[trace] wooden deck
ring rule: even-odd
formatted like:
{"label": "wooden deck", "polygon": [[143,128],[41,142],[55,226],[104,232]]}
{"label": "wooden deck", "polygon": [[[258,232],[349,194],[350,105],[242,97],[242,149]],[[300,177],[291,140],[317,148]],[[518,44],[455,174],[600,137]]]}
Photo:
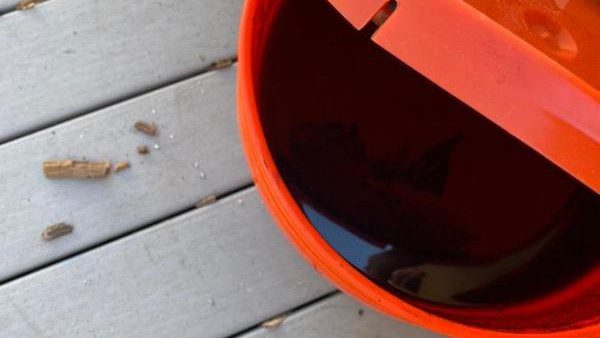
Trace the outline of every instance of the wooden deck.
{"label": "wooden deck", "polygon": [[[274,225],[253,188],[238,138],[235,103],[236,67],[209,72],[209,65],[220,59],[234,58],[242,0],[174,0],[146,1],[100,0],[48,0],[27,11],[14,11],[17,0],[0,0],[0,63],[0,159],[0,275],[0,337],[437,337],[431,333],[388,319],[369,310],[340,293],[303,262]],[[40,168],[44,160],[64,158],[131,162],[131,169],[97,181],[52,181],[45,178]],[[49,243],[39,236],[48,225],[63,222],[74,225],[74,233]],[[141,119],[156,122],[160,133],[155,139],[133,131],[134,122]],[[279,328],[260,328],[261,322],[286,312],[287,318]],[[218,195],[217,203],[197,209],[193,207],[203,196]],[[152,153],[140,157],[135,148],[144,143]]]}

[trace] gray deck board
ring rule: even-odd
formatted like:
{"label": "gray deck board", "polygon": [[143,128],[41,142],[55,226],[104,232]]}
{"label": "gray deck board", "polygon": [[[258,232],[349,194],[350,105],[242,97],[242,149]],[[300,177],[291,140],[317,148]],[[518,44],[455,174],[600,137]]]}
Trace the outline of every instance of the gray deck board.
{"label": "gray deck board", "polygon": [[[236,56],[239,18],[243,0],[169,0],[147,1],[100,0],[50,0],[28,11],[13,11],[19,0],[0,0],[0,63],[0,159],[0,273],[0,337],[222,337],[242,332],[240,338],[329,337],[401,337],[432,338],[437,336],[381,316],[341,294],[325,298],[292,314],[278,330],[248,329],[276,315],[297,308],[331,293],[335,288],[316,274],[297,254],[269,217],[251,183],[239,140],[235,105],[236,67],[202,74],[215,61]],[[131,169],[97,181],[50,181],[42,175],[42,161],[64,158],[131,162]],[[74,233],[46,243],[39,236],[46,226],[61,222],[74,225]],[[159,124],[159,135],[154,139],[134,131],[132,125],[140,119]],[[203,196],[226,195],[214,205],[192,209]],[[140,157],[135,148],[142,144],[150,146],[151,154]]]}
{"label": "gray deck board", "polygon": [[0,44],[2,51],[0,58],[0,121],[8,121],[0,124],[0,142],[16,137],[51,123],[69,118],[199,71],[219,59],[235,56],[238,25],[242,0],[166,0],[146,2],[114,0],[54,0],[43,4],[33,10],[12,12],[0,17]]}
{"label": "gray deck board", "polygon": [[409,337],[414,338],[441,338],[437,334],[385,317],[371,310],[342,294],[339,294],[324,300],[295,313],[288,317],[279,328],[271,329],[259,328],[238,338],[320,338],[324,337],[333,338],[362,338],[366,337],[389,338]]}
{"label": "gray deck board", "polygon": [[0,299],[4,300],[0,312],[0,337],[220,337],[233,334],[286,310],[330,292],[333,288],[314,273],[297,255],[273,224],[252,188],[215,204],[189,213],[17,280],[0,288]]}
{"label": "gray deck board", "polygon": [[[206,195],[222,194],[250,183],[251,179],[247,170],[238,135],[234,97],[235,89],[235,66],[230,69],[209,73],[51,128],[7,144],[0,146],[0,158],[4,159],[0,171],[0,256],[10,258],[0,260],[0,279],[5,279],[73,253],[95,244],[189,208]],[[64,158],[96,160],[130,161],[131,169],[97,181],[49,180],[42,175],[42,163],[47,160]],[[61,221],[76,226],[73,234],[50,243],[41,240],[40,235],[45,227]],[[159,137],[152,138],[134,131],[133,124],[140,119],[158,123]],[[141,144],[146,144],[152,149],[148,156],[139,156],[135,148]],[[154,144],[159,144],[160,150],[153,149]]]}
{"label": "gray deck board", "polygon": [[0,13],[3,13],[11,10],[15,8],[16,4],[20,1],[16,0],[0,0]]}

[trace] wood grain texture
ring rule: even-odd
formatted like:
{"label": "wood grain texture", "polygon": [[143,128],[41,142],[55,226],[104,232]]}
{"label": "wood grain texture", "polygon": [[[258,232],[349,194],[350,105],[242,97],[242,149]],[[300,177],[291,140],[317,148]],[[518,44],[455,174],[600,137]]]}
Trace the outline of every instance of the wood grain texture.
{"label": "wood grain texture", "polygon": [[0,308],[0,337],[221,337],[238,332],[283,311],[326,294],[334,289],[314,273],[311,268],[300,259],[269,218],[253,188],[239,194],[83,254],[0,287],[0,297],[4,305]]}
{"label": "wood grain texture", "polygon": [[342,293],[329,298],[295,313],[287,318],[278,328],[274,329],[259,328],[238,338],[320,338],[324,337],[333,338],[362,338],[366,337],[389,338],[440,338],[441,336],[417,327],[402,323],[386,317],[367,308]]}
{"label": "wood grain texture", "polygon": [[[8,159],[0,167],[0,256],[7,259],[0,259],[0,281],[126,232],[194,206],[203,197],[221,194],[251,183],[241,148],[236,121],[235,96],[235,67],[209,73],[151,93],[0,146],[0,158]],[[132,167],[125,171],[96,181],[47,180],[40,167],[45,160],[67,158],[78,160],[109,160],[113,162],[128,161]],[[55,223],[69,223],[77,229],[73,234],[50,243],[42,242],[40,235],[44,228]],[[157,123],[161,132],[154,138],[135,131],[133,125],[141,119]],[[137,154],[136,147],[140,144],[150,145],[151,153],[144,156]]]}
{"label": "wood grain texture", "polygon": [[43,163],[43,172],[48,179],[94,179],[105,178],[110,174],[111,164],[109,161],[98,162],[63,160],[56,161],[47,161]]}
{"label": "wood grain texture", "polygon": [[97,0],[57,0],[44,3],[31,10],[12,12],[0,17],[0,44],[2,51],[0,58],[0,120],[11,123],[0,123],[0,142],[52,123],[83,113],[123,98],[194,73],[223,58],[234,56],[236,52],[237,32],[242,0],[171,0],[149,1]]}

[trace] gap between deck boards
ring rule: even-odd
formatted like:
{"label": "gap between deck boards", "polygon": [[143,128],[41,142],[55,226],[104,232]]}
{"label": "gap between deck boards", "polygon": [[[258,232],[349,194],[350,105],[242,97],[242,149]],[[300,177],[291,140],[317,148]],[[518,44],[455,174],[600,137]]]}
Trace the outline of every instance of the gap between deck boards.
{"label": "gap between deck boards", "polygon": [[[237,136],[234,101],[236,66],[226,70],[210,71],[174,84],[93,113],[1,146],[5,155],[18,157],[0,175],[0,184],[16,174],[25,186],[10,183],[4,193],[9,205],[0,204],[12,221],[6,224],[4,238],[13,244],[3,249],[24,253],[24,259],[7,261],[2,267],[0,281],[12,281],[38,270],[139,231],[139,227],[148,228],[158,222],[189,211],[200,199],[210,195],[226,195],[252,185]],[[64,158],[74,156],[130,159],[139,164],[154,163],[147,171],[128,171],[129,178],[119,175],[111,176],[107,183],[94,187],[91,182],[56,182],[45,180],[36,168],[49,157]],[[135,147],[137,136],[128,131],[134,120],[145,117],[153,119],[164,127],[163,147],[150,157],[129,156],[132,150],[122,149],[129,146]],[[73,240],[69,237],[55,246],[33,241],[38,230],[46,221],[48,225],[58,222],[73,222],[80,236]],[[200,170],[191,167],[194,161],[203,161],[202,173],[207,172],[209,180],[190,181]],[[99,192],[110,198],[110,194],[119,193],[120,206],[92,197]],[[150,113],[149,108],[170,107],[167,115]],[[176,175],[164,175],[173,164],[178,164]],[[117,189],[126,182],[136,185],[134,190]],[[140,195],[142,187],[148,184],[152,187],[150,194]],[[134,204],[132,208],[127,209],[124,205],[128,200],[122,195],[126,193]],[[97,212],[117,218],[103,222]],[[180,130],[173,142],[167,134]],[[160,202],[161,197],[171,199],[160,205],[153,205]],[[53,197],[67,198],[63,205]],[[99,203],[99,209],[90,208],[91,203]],[[41,204],[42,199],[50,199],[51,204]],[[209,128],[199,134],[195,128]],[[50,152],[39,150],[47,145]],[[169,179],[174,180],[173,184],[165,185]],[[173,125],[169,125],[172,118],[177,118]],[[72,142],[61,148],[62,142]],[[32,196],[41,190],[44,194]],[[87,137],[88,127],[93,129]],[[178,151],[187,156],[177,156]],[[141,203],[151,203],[146,208]],[[87,133],[84,140],[80,133]],[[230,137],[220,142],[222,137]],[[45,212],[39,208],[50,209]]]}
{"label": "gap between deck boards", "polygon": [[[74,252],[65,256],[35,267],[4,280],[0,281],[0,287],[10,283],[26,276],[68,260],[90,251],[106,245],[118,240],[128,237],[137,233],[151,228],[169,220],[173,219],[200,208],[195,207],[188,207],[170,214],[134,229],[126,232],[106,239],[93,245]],[[217,201],[238,193],[254,186],[253,182],[249,182],[248,184],[240,186],[217,196]]]}
{"label": "gap between deck boards", "polygon": [[[308,302],[304,303],[292,308],[281,314],[278,316],[290,316],[297,313],[301,312],[321,302],[325,301],[334,297],[341,294],[341,291],[335,290],[312,300]],[[246,335],[252,332],[261,328],[263,323],[256,323],[256,324],[248,328],[231,335],[227,336],[226,338],[241,338]]]}
{"label": "gap between deck boards", "polygon": [[[16,7],[17,7],[20,1],[21,0],[0,0],[0,18],[5,15],[13,12],[17,11]],[[51,0],[47,0],[45,1],[49,1]]]}
{"label": "gap between deck boards", "polygon": [[[94,1],[90,0],[60,0],[42,4],[30,10],[11,12],[0,19],[3,33],[4,81],[0,81],[0,89],[6,102],[0,112],[4,119],[11,122],[0,127],[0,143],[4,143],[35,131],[123,100],[204,72],[219,60],[235,57],[237,50],[237,30],[243,0],[169,0],[134,4],[117,0]],[[0,0],[0,4],[11,4],[5,0]]]}
{"label": "gap between deck boards", "polygon": [[[143,89],[127,95],[123,95],[107,102],[101,105],[90,107],[80,112],[61,118],[55,120],[50,123],[43,124],[35,128],[27,130],[5,139],[0,138],[0,147],[1,147],[22,138],[36,133],[76,119],[92,113],[96,111],[102,110],[119,104],[151,93],[190,79],[199,76],[220,71],[219,69],[214,69],[212,64],[197,71],[173,79],[149,86]],[[224,59],[233,60],[232,67],[237,66],[237,56],[233,56]]]}
{"label": "gap between deck boards", "polygon": [[38,337],[41,332],[54,337],[75,337],[83,335],[147,337],[154,336],[219,337],[228,336],[331,293],[335,289],[317,275],[297,254],[274,225],[254,188],[249,188],[206,207],[186,214],[38,272],[1,287],[0,294],[7,303],[0,315],[2,336]]}

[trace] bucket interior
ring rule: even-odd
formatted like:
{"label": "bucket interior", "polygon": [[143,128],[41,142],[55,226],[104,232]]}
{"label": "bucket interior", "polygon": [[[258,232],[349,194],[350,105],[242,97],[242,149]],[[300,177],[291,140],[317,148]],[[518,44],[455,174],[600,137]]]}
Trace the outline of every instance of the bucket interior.
{"label": "bucket interior", "polygon": [[526,332],[547,332],[597,324],[600,320],[600,196],[479,114],[371,42],[368,32],[357,32],[324,0],[271,0],[262,2],[260,13],[254,20],[253,78],[264,135],[279,172],[302,211],[327,242],[347,261],[382,288],[409,303],[450,320],[487,329]]}

